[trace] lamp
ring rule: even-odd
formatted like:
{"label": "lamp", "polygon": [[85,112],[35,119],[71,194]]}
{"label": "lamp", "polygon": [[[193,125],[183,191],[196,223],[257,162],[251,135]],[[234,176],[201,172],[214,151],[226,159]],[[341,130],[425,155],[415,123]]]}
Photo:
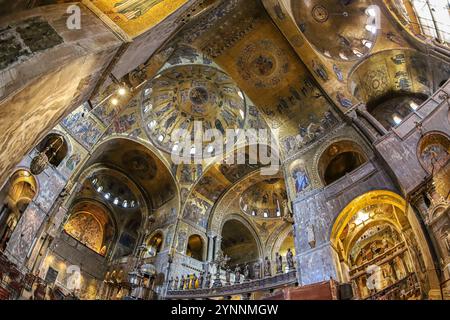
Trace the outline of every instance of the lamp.
{"label": "lamp", "polygon": [[[38,175],[44,171],[48,166],[49,165],[51,160],[55,157],[64,144],[64,139],[61,137],[59,137],[55,140],[42,151],[38,153],[38,155],[32,159],[30,166],[30,170],[33,175]],[[47,153],[55,147],[55,146],[58,141],[62,142],[54,152],[52,152],[50,157],[48,157]]]}

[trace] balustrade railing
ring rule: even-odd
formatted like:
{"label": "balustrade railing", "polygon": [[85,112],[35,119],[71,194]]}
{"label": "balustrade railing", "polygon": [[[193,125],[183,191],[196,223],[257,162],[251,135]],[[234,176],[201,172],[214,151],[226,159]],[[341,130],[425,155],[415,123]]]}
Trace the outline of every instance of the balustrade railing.
{"label": "balustrade railing", "polygon": [[294,284],[297,282],[297,278],[296,271],[295,270],[265,278],[246,281],[242,283],[214,288],[202,288],[183,290],[169,290],[165,296],[170,299],[179,298],[191,298],[212,297],[236,295],[254,292],[264,290],[268,290]]}

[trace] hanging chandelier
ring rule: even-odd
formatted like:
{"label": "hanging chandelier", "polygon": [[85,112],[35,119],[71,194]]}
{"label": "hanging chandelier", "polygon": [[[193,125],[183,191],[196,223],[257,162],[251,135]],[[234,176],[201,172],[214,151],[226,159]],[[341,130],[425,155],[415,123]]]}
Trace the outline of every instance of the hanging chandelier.
{"label": "hanging chandelier", "polygon": [[[33,175],[38,175],[44,171],[49,165],[51,160],[56,156],[64,144],[64,139],[61,137],[59,137],[55,140],[48,146],[42,151],[39,152],[37,156],[33,158],[30,164],[30,170]],[[59,141],[61,143],[60,144],[56,150],[52,152],[50,158],[48,156],[49,151],[53,149],[54,147]]]}

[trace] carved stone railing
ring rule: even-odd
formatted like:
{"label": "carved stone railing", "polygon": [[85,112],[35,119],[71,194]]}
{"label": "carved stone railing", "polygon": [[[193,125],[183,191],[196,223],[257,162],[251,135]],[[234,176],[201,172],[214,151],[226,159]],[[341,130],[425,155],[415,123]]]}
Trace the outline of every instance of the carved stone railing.
{"label": "carved stone railing", "polygon": [[342,194],[346,189],[350,188],[360,181],[366,180],[370,176],[375,174],[378,169],[375,162],[370,160],[365,163],[351,172],[345,175],[331,184],[327,185],[324,189],[324,193],[327,199],[334,198],[340,194]]}
{"label": "carved stone railing", "polygon": [[166,299],[185,299],[202,298],[219,297],[236,295],[249,293],[264,290],[274,289],[294,284],[297,282],[296,270],[290,272],[262,279],[252,280],[243,283],[215,288],[207,288],[187,290],[169,290],[166,295]]}

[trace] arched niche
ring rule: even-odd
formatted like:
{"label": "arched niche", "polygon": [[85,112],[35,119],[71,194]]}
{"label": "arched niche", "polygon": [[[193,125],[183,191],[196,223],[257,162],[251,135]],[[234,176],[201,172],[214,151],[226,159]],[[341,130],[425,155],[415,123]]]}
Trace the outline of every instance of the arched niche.
{"label": "arched niche", "polygon": [[56,167],[58,167],[65,157],[67,156],[69,149],[68,145],[65,139],[62,135],[55,133],[50,133],[35,147],[38,153],[32,160],[30,164],[30,169],[33,174],[38,175],[44,171],[49,165]]}
{"label": "arched niche", "polygon": [[353,68],[349,76],[349,90],[357,99],[366,105],[369,113],[388,130],[398,125],[410,114],[418,110],[425,100],[436,91],[441,83],[450,78],[450,66],[440,60],[411,49],[392,49],[378,52],[364,59]]}
{"label": "arched niche", "polygon": [[199,261],[203,261],[204,259],[204,243],[202,238],[200,235],[194,234],[189,237],[188,240],[186,251],[186,255],[190,257]]}
{"label": "arched niche", "polygon": [[156,231],[151,235],[147,238],[145,242],[147,247],[147,251],[144,256],[151,257],[156,256],[161,250],[163,246],[164,236],[162,232],[163,231]]}
{"label": "arched niche", "polygon": [[289,225],[279,232],[276,232],[276,239],[271,251],[271,258],[274,262],[277,252],[283,257],[284,264],[286,259],[285,258],[288,250],[290,248],[295,257],[295,246],[294,231],[293,226]]}
{"label": "arched niche", "polygon": [[427,245],[416,237],[407,213],[407,205],[405,200],[393,192],[382,190],[376,190],[364,194],[352,200],[337,217],[332,227],[330,239],[333,247],[336,251],[336,267],[338,271],[339,280],[343,282],[352,282],[356,294],[360,299],[371,298],[376,298],[378,292],[391,287],[398,287],[402,289],[385,296],[389,299],[418,298],[422,297],[423,275],[426,271],[425,260],[422,248]]}
{"label": "arched niche", "polygon": [[343,140],[331,144],[321,155],[318,162],[318,171],[324,185],[328,185],[336,181],[359,167],[369,160],[363,150],[356,142],[348,140]]}
{"label": "arched niche", "polygon": [[3,198],[3,202],[0,213],[0,250],[4,250],[16,226],[26,209],[38,193],[38,183],[34,176],[27,169],[20,169],[13,173],[7,183],[1,191],[1,197]]}
{"label": "arched niche", "polygon": [[56,133],[50,133],[37,145],[36,149],[40,152],[45,152],[49,159],[49,163],[56,167],[61,163],[68,153],[68,145],[65,138],[61,135]]}
{"label": "arched niche", "polygon": [[420,162],[422,166],[428,173],[433,174],[437,173],[442,168],[449,162],[450,158],[450,140],[447,135],[439,132],[430,132],[421,138],[418,144],[417,153]]}
{"label": "arched niche", "polygon": [[93,251],[105,257],[109,250],[112,246],[113,242],[117,235],[117,230],[113,221],[112,214],[107,207],[95,201],[82,201],[75,204],[71,210],[68,218],[63,228],[64,232]]}
{"label": "arched niche", "polygon": [[229,219],[223,224],[221,234],[221,249],[226,256],[231,257],[228,266],[241,265],[258,261],[261,257],[261,253],[259,243],[256,239],[254,233],[248,225],[244,224],[241,220],[235,219]]}

